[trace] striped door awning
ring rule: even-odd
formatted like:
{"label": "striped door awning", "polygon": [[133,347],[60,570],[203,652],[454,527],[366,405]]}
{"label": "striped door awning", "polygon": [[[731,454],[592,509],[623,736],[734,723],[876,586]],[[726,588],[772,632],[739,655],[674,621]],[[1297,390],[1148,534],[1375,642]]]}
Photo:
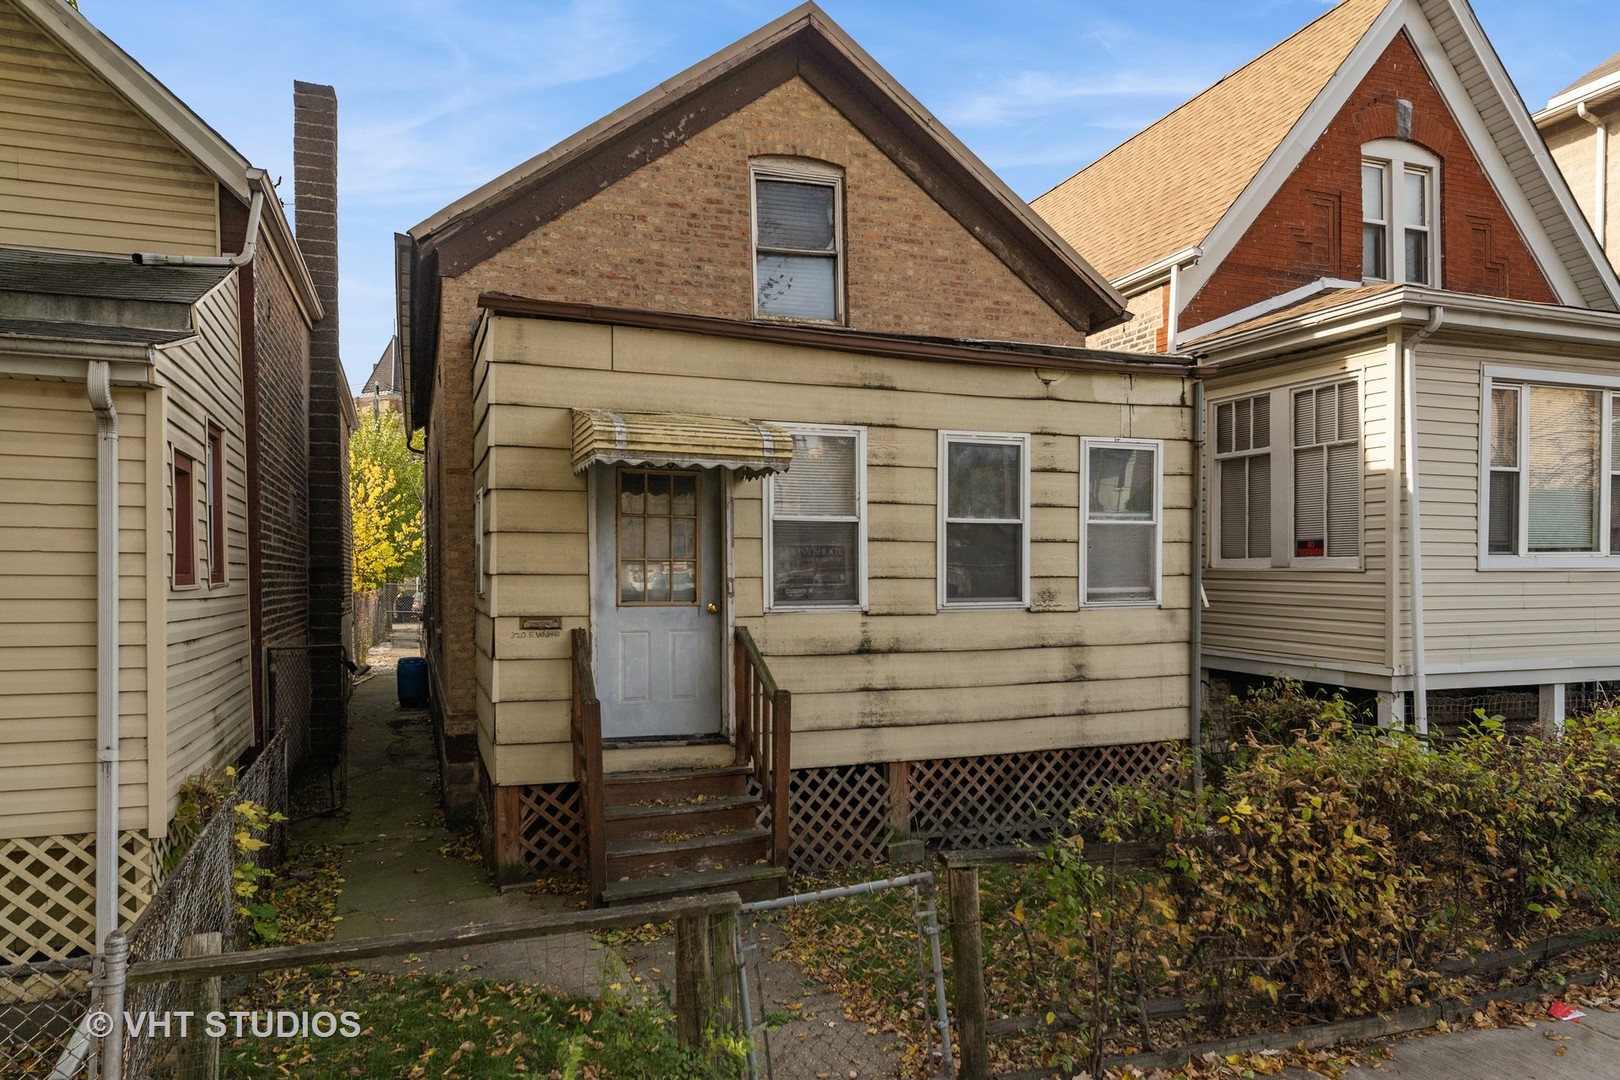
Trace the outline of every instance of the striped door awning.
{"label": "striped door awning", "polygon": [[786,471],[792,459],[793,435],[780,425],[745,419],[666,413],[634,413],[595,409],[574,409],[573,414],[573,469],[578,474],[595,462],[678,467],[719,467],[754,476]]}

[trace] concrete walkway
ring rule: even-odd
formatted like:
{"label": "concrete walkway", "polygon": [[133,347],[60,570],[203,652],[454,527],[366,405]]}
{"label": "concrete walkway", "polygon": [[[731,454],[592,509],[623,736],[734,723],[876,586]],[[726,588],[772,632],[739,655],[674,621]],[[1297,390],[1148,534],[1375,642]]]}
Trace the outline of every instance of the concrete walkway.
{"label": "concrete walkway", "polygon": [[1349,1071],[1347,1080],[1528,1080],[1612,1080],[1620,1077],[1620,1013],[1588,1008],[1586,1016],[1578,1022],[1538,1021],[1536,1026],[1456,1032],[1388,1041],[1384,1043],[1394,1058]]}
{"label": "concrete walkway", "polygon": [[[419,655],[416,626],[396,623],[392,643],[373,650],[371,671],[358,682],[350,702],[347,805],[340,814],[301,822],[292,830],[295,843],[330,843],[340,846],[342,884],[337,940],[460,927],[471,923],[511,921],[576,908],[578,899],[496,889],[481,863],[457,853],[466,842],[446,829],[438,812],[437,769],[427,711],[401,708],[397,700],[396,664],[400,658]],[[494,945],[432,952],[366,964],[380,970],[461,971],[470,977],[519,980],[547,985],[568,993],[593,996],[615,983],[630,986],[621,958],[587,934],[570,934]]]}

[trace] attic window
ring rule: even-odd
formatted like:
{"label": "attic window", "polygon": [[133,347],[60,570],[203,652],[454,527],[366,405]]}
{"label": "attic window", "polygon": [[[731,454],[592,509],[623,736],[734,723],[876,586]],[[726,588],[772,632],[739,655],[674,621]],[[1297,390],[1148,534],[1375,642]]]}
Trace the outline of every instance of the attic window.
{"label": "attic window", "polygon": [[757,315],[800,320],[835,322],[842,317],[842,175],[830,167],[788,159],[756,159],[752,164],[752,179],[755,261],[755,311]]}
{"label": "attic window", "polygon": [[1439,239],[1437,203],[1439,160],[1411,143],[1391,138],[1364,145],[1361,170],[1363,221],[1363,277],[1369,280],[1431,285],[1439,280]]}

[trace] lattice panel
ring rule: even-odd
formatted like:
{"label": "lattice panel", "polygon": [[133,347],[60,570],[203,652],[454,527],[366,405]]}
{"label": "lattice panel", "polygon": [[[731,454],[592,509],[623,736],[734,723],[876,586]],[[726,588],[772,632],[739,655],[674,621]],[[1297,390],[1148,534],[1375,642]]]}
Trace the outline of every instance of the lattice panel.
{"label": "lattice panel", "polygon": [[582,800],[578,783],[573,782],[525,786],[520,788],[519,827],[520,854],[525,865],[539,873],[580,872],[587,871]]}
{"label": "lattice panel", "polygon": [[1025,753],[917,761],[910,764],[911,835],[955,847],[975,847],[1007,844],[1049,833],[1084,803],[1095,804],[1110,785],[1154,772],[1170,757],[1172,743],[1149,743],[1102,747],[1067,748]]}
{"label": "lattice panel", "polygon": [[884,764],[869,764],[793,770],[789,790],[791,830],[789,862],[794,870],[833,868],[857,863],[878,861],[886,856],[890,830],[890,788]]}
{"label": "lattice panel", "polygon": [[[95,868],[95,836],[91,834],[37,838],[19,838],[0,841],[0,965],[47,959],[61,959],[90,952],[94,946]],[[127,831],[121,834],[120,922],[128,927],[150,901],[154,887],[152,843],[143,832]]]}

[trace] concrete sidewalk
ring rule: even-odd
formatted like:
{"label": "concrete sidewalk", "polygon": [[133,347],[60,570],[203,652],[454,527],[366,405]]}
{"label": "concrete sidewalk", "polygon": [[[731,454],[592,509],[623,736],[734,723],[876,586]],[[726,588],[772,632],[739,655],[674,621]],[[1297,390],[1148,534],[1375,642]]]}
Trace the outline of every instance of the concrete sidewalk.
{"label": "concrete sidewalk", "polygon": [[[373,650],[371,671],[357,683],[349,706],[348,801],[342,813],[301,822],[292,830],[295,843],[330,843],[340,846],[342,883],[337,940],[460,927],[471,923],[515,921],[547,912],[574,910],[579,898],[548,896],[521,890],[500,892],[481,864],[457,853],[466,842],[446,829],[438,812],[437,768],[427,711],[401,708],[397,700],[396,666],[400,658],[419,655],[416,626],[396,623],[391,644]],[[619,956],[587,934],[568,934],[488,946],[420,953],[415,957],[367,962],[368,968],[397,970],[456,970],[472,977],[538,982],[569,993],[594,996],[615,982],[631,985]]]}
{"label": "concrete sidewalk", "polygon": [[[1378,1062],[1356,1068],[1345,1074],[1345,1080],[1620,1080],[1620,1012],[1588,1008],[1586,1016],[1578,1022],[1537,1020],[1535,1026],[1425,1034],[1378,1041],[1392,1056]],[[1281,1074],[1289,1080],[1320,1080],[1320,1074],[1292,1068]]]}

